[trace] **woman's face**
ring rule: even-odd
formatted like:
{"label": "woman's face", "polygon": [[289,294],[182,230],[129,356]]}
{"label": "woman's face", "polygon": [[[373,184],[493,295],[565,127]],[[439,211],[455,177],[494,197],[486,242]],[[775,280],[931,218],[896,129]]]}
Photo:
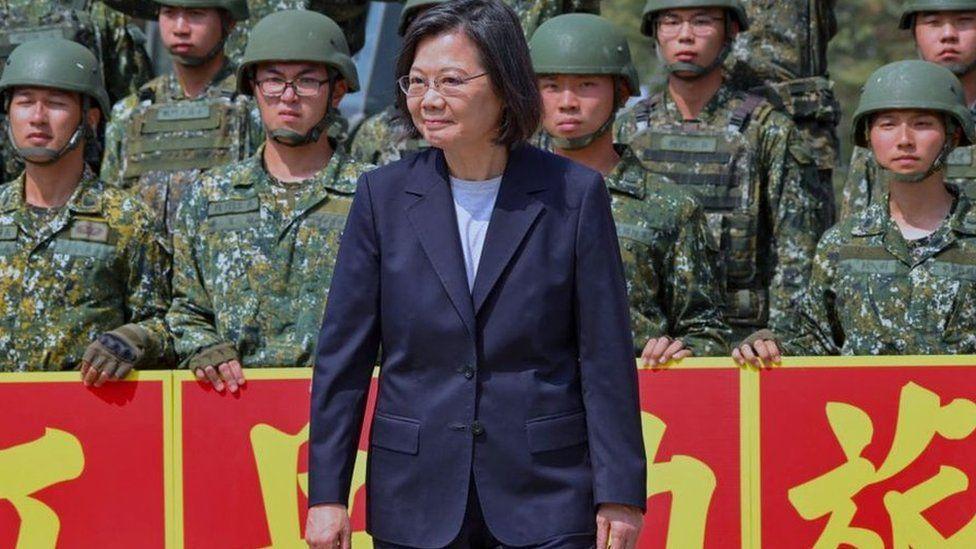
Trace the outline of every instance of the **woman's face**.
{"label": "woman's face", "polygon": [[[412,83],[428,82],[428,88],[420,95],[407,97],[407,105],[414,125],[432,146],[447,150],[492,144],[497,134],[503,106],[490,81],[481,62],[477,47],[463,32],[454,31],[423,39],[418,45],[409,76]],[[440,90],[435,89],[434,82],[440,83]]]}

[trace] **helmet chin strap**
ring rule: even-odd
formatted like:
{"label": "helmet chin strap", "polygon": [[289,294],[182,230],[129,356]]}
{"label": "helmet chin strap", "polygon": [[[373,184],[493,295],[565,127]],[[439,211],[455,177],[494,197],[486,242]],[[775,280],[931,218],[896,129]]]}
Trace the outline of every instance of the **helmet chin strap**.
{"label": "helmet chin strap", "polygon": [[79,146],[84,138],[92,134],[85,122],[85,117],[90,107],[90,101],[86,95],[82,102],[82,111],[81,120],[69,139],[60,149],[54,149],[43,147],[20,147],[14,138],[12,127],[8,123],[8,138],[19,156],[27,163],[38,165],[49,165],[57,161]]}
{"label": "helmet chin strap", "polygon": [[337,78],[335,74],[330,70],[329,81],[329,90],[327,100],[327,109],[321,120],[307,132],[303,134],[287,128],[268,130],[267,134],[277,143],[290,147],[298,147],[317,142],[333,124],[344,122],[332,105],[334,91]]}

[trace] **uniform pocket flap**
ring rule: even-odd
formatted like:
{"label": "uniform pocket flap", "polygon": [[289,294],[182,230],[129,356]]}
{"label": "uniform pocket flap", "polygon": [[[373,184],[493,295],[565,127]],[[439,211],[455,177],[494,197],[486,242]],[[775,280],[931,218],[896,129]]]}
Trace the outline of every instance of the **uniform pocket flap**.
{"label": "uniform pocket flap", "polygon": [[371,445],[398,452],[415,455],[419,452],[419,440],[420,422],[410,419],[390,416],[378,413],[374,417],[371,429]]}
{"label": "uniform pocket flap", "polygon": [[528,438],[529,449],[531,453],[537,453],[560,449],[581,444],[587,440],[586,418],[585,411],[581,411],[531,420],[526,423]]}

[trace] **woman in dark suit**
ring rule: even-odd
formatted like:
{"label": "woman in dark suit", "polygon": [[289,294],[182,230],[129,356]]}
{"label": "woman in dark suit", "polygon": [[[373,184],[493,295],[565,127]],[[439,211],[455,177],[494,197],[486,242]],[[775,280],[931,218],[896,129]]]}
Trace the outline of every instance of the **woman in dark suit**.
{"label": "woman in dark suit", "polygon": [[434,147],[362,176],[340,248],[317,355],[312,393],[308,541],[314,547],[349,547],[350,529],[346,507],[369,383],[378,348],[384,349],[377,404],[371,432],[367,487],[368,527],[377,547],[477,547],[626,548],[635,546],[645,502],[645,461],[626,290],[607,191],[598,173],[524,144],[539,124],[540,105],[528,51],[514,12],[498,0],[458,0],[439,5],[422,14],[409,29],[398,61],[399,107],[412,121],[411,131]]}

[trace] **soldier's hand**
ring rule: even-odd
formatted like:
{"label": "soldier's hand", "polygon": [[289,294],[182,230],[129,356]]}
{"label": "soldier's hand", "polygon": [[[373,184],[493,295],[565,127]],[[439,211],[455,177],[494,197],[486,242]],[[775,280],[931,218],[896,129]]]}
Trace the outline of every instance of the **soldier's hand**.
{"label": "soldier's hand", "polygon": [[757,368],[771,368],[780,364],[782,359],[780,350],[775,340],[759,339],[749,343],[744,343],[732,351],[732,357],[739,366],[751,365]]}
{"label": "soldier's hand", "polygon": [[308,510],[305,539],[311,549],[351,549],[351,525],[346,506],[339,504],[325,504],[312,507]]}
{"label": "soldier's hand", "polygon": [[240,362],[233,346],[228,343],[223,343],[203,349],[190,359],[189,366],[199,381],[209,381],[217,392],[223,392],[225,387],[233,393],[237,392],[246,382]]}
{"label": "soldier's hand", "polygon": [[643,366],[655,369],[664,368],[672,360],[678,360],[692,356],[693,352],[689,349],[685,349],[683,341],[676,339],[672,339],[666,335],[661,337],[649,339],[645,346],[641,355]]}
{"label": "soldier's hand", "polygon": [[148,335],[142,327],[132,324],[127,324],[115,330],[102,334],[88,346],[83,356],[81,370],[81,375],[83,383],[88,386],[100,387],[110,379],[123,379],[143,357]]}

